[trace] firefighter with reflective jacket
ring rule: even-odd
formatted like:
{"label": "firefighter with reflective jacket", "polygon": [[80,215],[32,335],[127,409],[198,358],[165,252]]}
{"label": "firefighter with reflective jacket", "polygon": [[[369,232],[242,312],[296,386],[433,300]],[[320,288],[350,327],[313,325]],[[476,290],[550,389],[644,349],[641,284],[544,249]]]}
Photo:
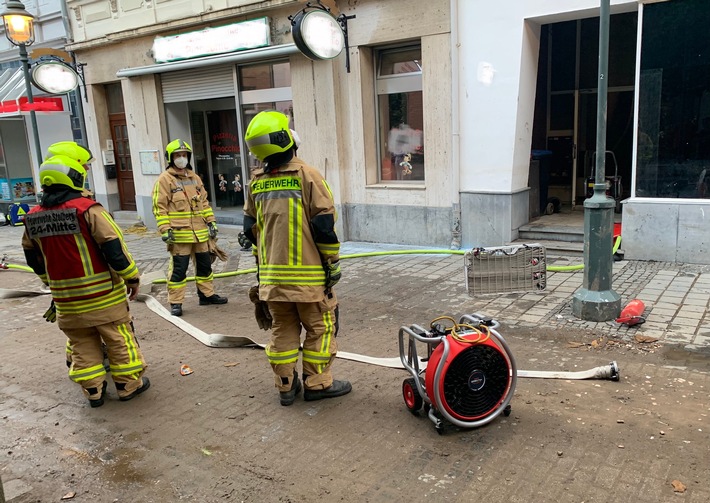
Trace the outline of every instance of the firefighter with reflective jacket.
{"label": "firefighter with reflective jacket", "polygon": [[[302,386],[296,368],[298,362],[301,330],[305,330],[302,360],[304,395],[306,401],[343,396],[353,389],[348,381],[334,380],[330,370],[337,351],[338,312],[336,295],[332,288],[340,278],[339,252],[340,246],[335,230],[336,217],[332,192],[320,172],[295,156],[298,146],[290,129],[288,117],[277,111],[265,111],[256,115],[247,128],[245,139],[251,153],[263,163],[263,169],[254,170],[244,211],[244,233],[253,244],[257,260],[258,291],[249,294],[257,306],[257,320],[262,328],[274,327],[271,340],[266,349],[266,355],[275,375],[275,383],[279,392],[281,405],[292,405]],[[265,326],[259,308],[265,301],[272,319]]]}
{"label": "firefighter with reflective jacket", "polygon": [[171,314],[175,316],[183,316],[182,305],[185,297],[186,279],[190,256],[194,255],[196,281],[200,305],[221,304],[227,303],[228,299],[214,293],[213,276],[208,240],[217,236],[218,229],[213,211],[209,204],[207,192],[199,176],[194,173],[190,164],[192,150],[186,142],[176,138],[166,146],[165,157],[168,162],[167,168],[159,177],[153,188],[153,210],[162,240],[167,243],[172,259],[168,274],[168,301],[171,307]]}
{"label": "firefighter with reflective jacket", "polygon": [[[39,177],[44,193],[41,202],[27,214],[22,242],[28,264],[51,290],[58,325],[72,343],[73,355],[68,377],[82,386],[92,408],[103,405],[107,386],[102,341],[106,344],[111,372],[120,401],[129,400],[148,389],[151,383],[143,375],[147,366],[135,337],[126,295],[131,301],[138,294],[139,272],[124,242],[121,231],[109,214],[100,204],[82,195],[86,173],[82,165],[67,156],[58,155],[49,158],[40,166]],[[50,317],[51,308],[45,316]]]}
{"label": "firefighter with reflective jacket", "polygon": [[[57,155],[64,155],[76,161],[88,172],[90,168],[90,163],[94,160],[91,152],[86,148],[73,141],[60,141],[49,146],[45,160]],[[69,338],[66,345],[66,361],[67,367],[70,367],[72,359],[72,350]],[[82,196],[94,199],[94,194],[86,188],[82,188]],[[56,312],[50,307],[47,320],[53,322],[56,318]],[[104,345],[104,354],[107,355],[106,349]]]}

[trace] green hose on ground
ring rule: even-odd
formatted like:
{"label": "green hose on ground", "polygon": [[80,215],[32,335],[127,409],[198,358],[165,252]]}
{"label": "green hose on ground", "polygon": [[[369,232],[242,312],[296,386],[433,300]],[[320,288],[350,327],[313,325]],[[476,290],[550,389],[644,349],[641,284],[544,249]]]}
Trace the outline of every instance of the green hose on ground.
{"label": "green hose on ground", "polygon": [[[422,250],[396,250],[358,253],[343,255],[339,258],[348,259],[380,256],[395,255],[422,254],[436,254],[459,255],[464,255],[467,251],[461,250],[426,249]],[[584,264],[577,264],[566,266],[547,266],[546,270],[553,272],[572,272],[584,269]],[[256,268],[220,273],[214,274],[214,278],[222,278],[252,273],[256,273]],[[30,272],[34,272],[31,268],[27,266],[11,264],[4,265],[9,269],[15,269]],[[617,236],[611,253],[616,253],[621,243],[621,236]],[[151,284],[166,284],[168,279],[156,279]],[[186,281],[195,281],[195,276],[186,277]]]}

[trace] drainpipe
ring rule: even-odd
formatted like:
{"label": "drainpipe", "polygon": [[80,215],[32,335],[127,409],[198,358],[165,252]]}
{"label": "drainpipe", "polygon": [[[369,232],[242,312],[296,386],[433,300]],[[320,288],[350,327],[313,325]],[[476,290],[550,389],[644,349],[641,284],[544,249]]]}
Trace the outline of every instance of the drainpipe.
{"label": "drainpipe", "polygon": [[459,57],[458,0],[450,0],[450,23],[451,31],[450,35],[451,53],[451,117],[452,139],[451,159],[452,189],[452,234],[451,249],[461,249],[461,219],[460,196],[460,141],[459,78]]}

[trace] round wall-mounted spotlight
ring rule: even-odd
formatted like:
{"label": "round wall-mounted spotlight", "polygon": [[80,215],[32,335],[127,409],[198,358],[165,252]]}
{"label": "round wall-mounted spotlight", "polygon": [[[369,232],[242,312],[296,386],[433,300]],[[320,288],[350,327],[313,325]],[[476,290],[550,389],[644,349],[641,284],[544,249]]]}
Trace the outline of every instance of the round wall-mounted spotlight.
{"label": "round wall-mounted spotlight", "polygon": [[292,33],[295,45],[308,58],[314,60],[326,60],[336,58],[342,51],[345,44],[344,32],[339,23],[329,12],[321,9],[305,10],[295,15],[292,21]]}
{"label": "round wall-mounted spotlight", "polygon": [[49,94],[65,94],[75,89],[79,84],[79,77],[76,71],[68,65],[60,61],[53,60],[39,62],[32,70],[31,80],[34,86],[43,91]]}

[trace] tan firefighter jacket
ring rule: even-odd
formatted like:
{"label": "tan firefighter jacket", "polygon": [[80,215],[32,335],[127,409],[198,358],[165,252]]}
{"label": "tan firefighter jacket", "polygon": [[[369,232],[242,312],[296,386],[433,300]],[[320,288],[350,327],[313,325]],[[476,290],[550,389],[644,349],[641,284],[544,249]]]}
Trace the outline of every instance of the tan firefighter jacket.
{"label": "tan firefighter jacket", "polygon": [[162,234],[172,227],[176,243],[183,243],[206,242],[209,238],[208,224],[216,220],[208,199],[208,194],[199,176],[191,169],[186,169],[182,175],[178,175],[175,169],[170,167],[160,175],[153,188],[153,212],[155,216],[159,232]]}
{"label": "tan firefighter jacket", "polygon": [[120,229],[106,210],[100,204],[82,196],[48,208],[37,206],[26,216],[22,244],[28,264],[50,289],[56,308],[59,328],[84,328],[130,319],[124,281],[137,285],[139,281],[139,272],[133,259],[126,246]]}
{"label": "tan firefighter jacket", "polygon": [[269,173],[258,170],[253,173],[248,196],[244,207],[245,221],[256,221],[251,229],[256,240],[255,247],[260,285],[259,298],[266,301],[319,302],[325,298],[325,273],[323,265],[339,260],[340,245],[334,227],[336,216],[332,193],[327,183],[318,170],[304,163],[301,159],[294,157],[290,162]]}

